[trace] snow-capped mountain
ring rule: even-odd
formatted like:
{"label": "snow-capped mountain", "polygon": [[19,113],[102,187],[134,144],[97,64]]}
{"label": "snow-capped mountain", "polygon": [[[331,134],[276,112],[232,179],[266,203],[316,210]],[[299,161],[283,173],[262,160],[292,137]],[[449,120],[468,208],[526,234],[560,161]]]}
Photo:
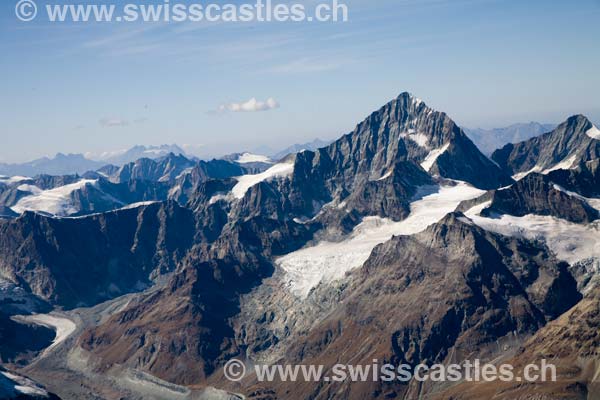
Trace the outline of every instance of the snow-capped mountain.
{"label": "snow-capped mountain", "polygon": [[180,154],[168,153],[166,156],[155,159],[147,158],[140,158],[133,162],[129,162],[121,167],[109,177],[111,181],[118,182],[124,182],[135,179],[163,182],[168,182],[172,181],[178,176],[186,171],[189,171],[196,163]]}
{"label": "snow-capped mountain", "polygon": [[156,160],[144,158],[120,167],[110,166],[104,167],[97,171],[90,171],[82,176],[74,175],[57,176],[41,175],[34,178],[20,177],[0,177],[0,217],[11,218],[28,211],[56,217],[78,216],[118,209],[136,204],[173,199],[184,205],[200,183],[212,179],[221,179],[244,175],[250,173],[256,169],[221,160],[203,161],[192,161],[183,156],[171,154]]}
{"label": "snow-capped mountain", "polygon": [[241,153],[235,153],[227,155],[220,158],[223,160],[238,164],[242,166],[246,169],[255,173],[259,173],[264,171],[270,167],[274,164],[273,160],[269,157],[265,155],[258,154],[247,152]]}
{"label": "snow-capped mountain", "polygon": [[[250,154],[237,154],[234,159],[196,162],[174,153],[157,160],[142,159],[118,168],[111,167],[87,176],[37,181],[5,177],[1,194],[15,203],[49,204],[66,193],[81,204],[97,189],[118,199],[141,188],[168,190],[167,200],[124,207],[77,218],[58,218],[30,212],[0,222],[0,276],[52,306],[62,307],[77,325],[68,338],[27,369],[53,392],[77,398],[93,391],[100,398],[124,397],[146,398],[149,386],[174,399],[181,394],[203,398],[196,388],[217,387],[219,397],[244,395],[250,398],[332,398],[332,392],[349,399],[478,398],[482,393],[510,400],[515,389],[523,399],[534,396],[547,386],[537,383],[497,389],[463,382],[441,385],[425,382],[332,382],[328,384],[256,381],[253,375],[234,385],[222,376],[222,366],[234,357],[250,364],[272,363],[332,366],[337,363],[367,365],[375,359],[412,365],[459,363],[466,358],[530,360],[540,353],[552,355],[566,371],[554,385],[562,390],[557,397],[545,390],[545,398],[556,400],[582,393],[597,395],[592,363],[597,352],[596,291],[600,261],[600,192],[595,128],[583,117],[573,117],[550,133],[495,153],[496,164],[483,155],[465,134],[445,113],[433,110],[417,98],[405,92],[360,122],[355,129],[327,146],[295,153],[273,162]],[[266,169],[254,172],[243,165],[265,163]],[[510,176],[525,171],[517,182]],[[577,156],[570,165],[562,161]],[[568,322],[578,315],[585,320]]]}
{"label": "snow-capped mountain", "polygon": [[93,213],[104,212],[142,202],[167,200],[168,196],[169,186],[165,184],[135,180],[121,183],[110,182],[103,178],[89,179],[71,176],[65,177],[65,184],[44,185],[43,177],[28,180],[18,185],[14,185],[0,193],[0,203],[5,211],[1,213],[5,217],[15,217],[26,212],[33,212],[55,217],[79,216]]}
{"label": "snow-capped mountain", "polygon": [[501,128],[490,129],[474,128],[463,128],[470,138],[485,155],[490,156],[494,151],[503,147],[507,144],[521,142],[539,136],[556,128],[555,124],[543,124],[536,122],[531,122],[527,123],[521,123],[513,124],[509,126]]}
{"label": "snow-capped mountain", "polygon": [[492,159],[507,173],[521,177],[531,172],[547,173],[553,170],[562,169],[570,169],[576,167],[582,163],[596,159],[600,157],[600,130],[596,127],[585,117],[581,115],[571,117],[552,131],[545,134],[523,142],[507,145],[493,153]]}
{"label": "snow-capped mountain", "polygon": [[128,149],[96,154],[90,153],[85,156],[91,159],[103,162],[105,164],[110,164],[119,166],[136,161],[143,158],[152,159],[157,159],[162,158],[172,153],[176,155],[186,155],[185,151],[175,144],[169,145],[166,144],[158,146],[148,146],[138,145]]}

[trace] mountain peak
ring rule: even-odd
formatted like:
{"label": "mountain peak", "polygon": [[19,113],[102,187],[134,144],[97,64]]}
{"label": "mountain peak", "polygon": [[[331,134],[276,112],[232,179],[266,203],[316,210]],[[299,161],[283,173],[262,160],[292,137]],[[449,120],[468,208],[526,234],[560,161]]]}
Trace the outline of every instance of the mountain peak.
{"label": "mountain peak", "polygon": [[564,123],[565,124],[569,126],[581,126],[585,128],[587,124],[592,125],[591,121],[585,116],[581,114],[577,114],[569,117]]}
{"label": "mountain peak", "polygon": [[422,100],[407,92],[403,92],[396,98],[387,103],[358,124],[354,131],[333,143],[322,151],[328,153],[326,158],[320,157],[316,161],[324,165],[317,165],[313,162],[311,168],[320,168],[330,170],[338,166],[336,173],[344,176],[345,189],[353,188],[353,183],[365,180],[375,180],[387,175],[394,165],[399,162],[413,162],[430,174],[465,181],[480,188],[488,189],[504,186],[512,182],[510,178],[501,172],[499,168],[483,155],[454,122],[445,113],[436,111],[428,107]]}
{"label": "mountain peak", "polygon": [[419,104],[423,102],[422,100],[411,93],[406,91],[401,93],[400,93],[397,98],[398,99],[404,99],[409,100],[415,103],[419,103]]}
{"label": "mountain peak", "polygon": [[570,169],[582,163],[600,157],[600,132],[586,116],[579,114],[570,117],[552,131],[537,137],[519,143],[506,145],[505,147],[494,152],[491,158],[509,174],[517,174],[521,177],[531,172],[540,172],[545,173],[558,169]]}
{"label": "mountain peak", "polygon": [[[425,109],[430,109],[423,101],[423,100],[417,97],[411,93],[407,91],[403,92],[395,99],[391,102],[399,102],[407,106],[412,106],[415,110],[419,108],[419,106],[424,105]],[[405,107],[408,109],[411,107]]]}

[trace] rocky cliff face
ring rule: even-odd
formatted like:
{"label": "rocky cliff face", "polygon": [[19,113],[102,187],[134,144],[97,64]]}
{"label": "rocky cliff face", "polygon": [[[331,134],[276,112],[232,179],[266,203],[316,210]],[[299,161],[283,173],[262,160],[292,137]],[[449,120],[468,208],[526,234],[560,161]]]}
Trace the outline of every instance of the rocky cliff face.
{"label": "rocky cliff face", "polygon": [[549,173],[548,176],[550,180],[558,184],[567,190],[575,192],[585,197],[594,198],[600,197],[600,159],[596,159],[594,160],[580,163],[577,167],[567,170],[556,170]]}
{"label": "rocky cliff face", "polygon": [[82,347],[100,357],[107,366],[120,364],[146,371],[171,382],[190,384],[202,382],[229,358],[240,355],[242,351],[233,341],[234,333],[227,320],[238,312],[237,296],[257,284],[259,279],[270,274],[269,269],[262,266],[260,261],[250,256],[245,260],[218,260],[210,262],[189,261],[189,266],[184,268],[170,281],[165,289],[139,299],[98,327],[85,332],[79,340]]}
{"label": "rocky cliff face", "polygon": [[140,180],[161,181],[165,182],[172,181],[185,170],[194,166],[194,162],[181,155],[175,155],[171,153],[167,156],[159,160],[155,160],[147,158],[143,158],[133,162],[124,165],[115,172],[110,178],[112,182],[126,182],[130,180]]}
{"label": "rocky cliff face", "polygon": [[569,169],[575,167],[581,163],[599,158],[600,154],[600,137],[595,133],[597,129],[587,118],[581,115],[577,115],[570,118],[559,126],[553,131],[526,141],[515,144],[509,144],[493,153],[492,158],[504,171],[511,175],[520,173],[549,171],[555,169]]}
{"label": "rocky cliff face", "polygon": [[168,271],[172,271],[191,246],[196,235],[195,218],[190,211],[170,202],[151,205],[78,219],[56,219],[28,213],[14,220],[0,222],[0,274],[35,294],[53,303],[69,307],[85,304],[90,305],[147,286],[153,278]]}
{"label": "rocky cliff face", "polygon": [[110,180],[117,183],[126,182],[132,180],[141,180],[166,182],[173,183],[177,181],[183,184],[183,179],[186,175],[191,174],[190,178],[198,183],[206,180],[210,178],[217,179],[222,179],[245,174],[246,170],[238,164],[224,160],[200,161],[194,161],[189,159],[182,155],[176,155],[171,153],[165,157],[156,159],[143,158],[131,163],[127,163],[117,170],[112,172],[110,176]]}
{"label": "rocky cliff face", "polygon": [[491,205],[483,211],[482,215],[492,215],[493,213],[508,214],[516,216],[524,216],[528,214],[548,215],[578,223],[590,223],[600,217],[598,210],[591,207],[584,199],[568,193],[552,182],[551,178],[537,173],[532,173],[508,188],[495,191],[490,195]]}
{"label": "rocky cliff face", "polygon": [[[431,176],[462,180],[481,188],[490,189],[510,184],[512,180],[480,152],[459,127],[445,114],[434,110],[408,93],[404,93],[368,117],[351,132],[326,147],[313,151],[304,151],[295,155],[293,172],[289,188],[279,188],[289,201],[289,212],[295,217],[314,217],[320,210],[320,205],[331,203],[337,204],[344,203],[350,211],[354,210],[360,215],[374,215],[387,216],[397,220],[405,217],[407,201],[414,195],[414,188],[431,182]],[[388,184],[394,182],[393,188]]]}
{"label": "rocky cliff face", "polygon": [[388,174],[398,162],[413,162],[432,174],[438,174],[443,177],[463,180],[482,188],[490,188],[499,187],[510,182],[510,178],[506,176],[474,146],[461,129],[444,113],[434,111],[420,100],[407,93],[403,93],[399,97],[372,114],[357,126],[353,132],[334,142],[330,145],[315,152],[304,152],[299,154],[296,160],[295,175],[321,177],[331,193],[337,190],[352,191],[355,186],[363,181],[380,179]]}
{"label": "rocky cliff face", "polygon": [[441,399],[473,400],[492,397],[503,400],[534,397],[548,400],[579,399],[594,399],[600,397],[600,387],[597,380],[598,366],[598,358],[600,354],[600,332],[598,328],[600,321],[600,290],[597,288],[587,294],[583,300],[559,318],[545,326],[523,345],[515,357],[505,362],[515,366],[515,376],[522,376],[524,367],[529,364],[540,365],[542,359],[557,366],[557,380],[544,382],[521,383],[513,382],[464,383],[445,391],[434,398]]}
{"label": "rocky cliff face", "polygon": [[[487,346],[510,341],[532,334],[548,320],[557,317],[580,299],[574,279],[567,270],[567,265],[551,257],[543,246],[527,241],[491,234],[475,226],[461,214],[452,214],[418,235],[396,237],[376,248],[362,268],[351,276],[339,299],[326,313],[327,317],[307,332],[299,332],[279,363],[325,365],[326,369],[337,363],[369,366],[374,359],[394,364],[407,363],[411,365],[461,360],[474,352],[485,354]],[[250,393],[271,393],[266,398],[284,398],[291,391],[301,398],[325,398],[334,394],[350,399],[381,398],[416,398],[432,390],[426,386],[367,382],[317,385],[303,382],[252,385],[251,378],[245,385]],[[260,310],[268,317],[264,326],[279,319],[279,313],[286,313],[277,304],[270,310]],[[263,333],[262,337],[272,342],[278,339]]]}

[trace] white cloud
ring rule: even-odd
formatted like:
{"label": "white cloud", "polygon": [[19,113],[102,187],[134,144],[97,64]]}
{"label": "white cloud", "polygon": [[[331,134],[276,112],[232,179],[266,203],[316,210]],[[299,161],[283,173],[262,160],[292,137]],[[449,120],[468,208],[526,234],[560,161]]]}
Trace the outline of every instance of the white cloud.
{"label": "white cloud", "polygon": [[233,103],[223,104],[219,106],[218,111],[223,112],[227,111],[234,112],[251,112],[266,111],[276,109],[280,107],[280,105],[274,98],[269,98],[265,101],[260,101],[255,98],[251,98],[251,99],[245,102],[237,103]]}

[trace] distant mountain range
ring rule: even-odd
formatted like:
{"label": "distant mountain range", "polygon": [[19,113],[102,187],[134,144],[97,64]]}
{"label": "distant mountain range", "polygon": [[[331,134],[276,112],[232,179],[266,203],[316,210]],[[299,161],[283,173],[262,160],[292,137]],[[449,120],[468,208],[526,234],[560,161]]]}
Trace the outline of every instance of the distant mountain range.
{"label": "distant mountain range", "polygon": [[277,152],[269,155],[271,159],[275,160],[279,160],[290,154],[297,153],[304,150],[314,151],[320,148],[328,146],[332,142],[331,140],[327,141],[319,139],[312,140],[314,141],[301,144],[295,144]]}
{"label": "distant mountain range", "polygon": [[107,165],[113,165],[120,166],[137,160],[142,158],[155,159],[164,157],[171,153],[176,154],[186,154],[183,150],[176,145],[163,145],[161,146],[135,146],[128,150],[103,153],[98,155],[88,154],[66,154],[58,153],[54,158],[44,157],[30,162],[10,164],[4,164],[0,163],[0,175],[9,176],[17,176],[34,177],[38,175],[52,175],[57,176],[75,174],[82,174],[86,172],[96,170]]}
{"label": "distant mountain range", "polygon": [[[46,157],[23,163],[0,163],[0,175],[10,177],[15,176],[34,177],[40,175],[51,175],[56,176],[76,174],[82,175],[86,172],[97,170],[108,165],[121,166],[144,158],[152,160],[160,159],[171,154],[184,156],[190,160],[197,160],[195,156],[188,154],[178,145],[173,145],[148,146],[138,145],[126,150],[122,150],[97,154],[90,153],[82,154],[65,154],[59,153],[53,158]],[[317,139],[305,144],[297,144],[275,153],[267,152],[260,156],[276,160],[300,150],[314,150],[330,143]],[[230,160],[232,156],[227,156],[223,159]]]}
{"label": "distant mountain range", "polygon": [[[168,154],[172,153],[176,155],[186,155],[185,151],[175,144],[170,145],[153,146],[148,146],[138,145],[126,150],[122,150],[110,152],[105,152],[97,155],[91,154],[86,154],[87,158],[106,164],[121,166],[127,163],[133,162],[142,158],[155,159],[167,156]],[[193,157],[188,155],[189,159]]]}
{"label": "distant mountain range", "polygon": [[543,124],[536,122],[531,122],[527,123],[517,123],[503,128],[489,129],[473,128],[463,128],[467,134],[484,154],[489,156],[496,150],[510,143],[517,143],[540,135],[549,132],[557,126],[553,124]]}
{"label": "distant mountain range", "polygon": [[30,162],[15,164],[8,164],[0,163],[0,175],[9,176],[18,176],[33,177],[41,174],[56,175],[80,174],[88,171],[97,169],[105,165],[106,163],[85,158],[82,154],[65,154],[59,153],[53,158],[44,157]]}
{"label": "distant mountain range", "polygon": [[[89,171],[97,170],[107,165],[121,166],[144,158],[156,160],[171,154],[182,155],[191,160],[197,159],[192,155],[188,154],[177,144],[166,145],[148,146],[138,145],[126,150],[122,150],[97,154],[89,153],[83,154],[65,154],[59,153],[53,158],[44,157],[30,162],[12,164],[0,163],[0,175],[34,177],[38,175],[58,175],[82,174]],[[552,130],[556,125],[531,122],[522,124],[515,124],[508,127],[488,130],[479,128],[475,129],[464,128],[464,131],[483,153],[489,156],[496,150],[510,143],[517,143],[530,138],[535,137]],[[290,154],[294,154],[304,150],[314,151],[330,144],[332,142],[319,139],[301,144],[295,144],[276,152],[265,148],[263,152],[256,152],[256,157],[267,157],[275,162]],[[234,162],[234,158],[246,153],[236,153],[222,158]]]}

